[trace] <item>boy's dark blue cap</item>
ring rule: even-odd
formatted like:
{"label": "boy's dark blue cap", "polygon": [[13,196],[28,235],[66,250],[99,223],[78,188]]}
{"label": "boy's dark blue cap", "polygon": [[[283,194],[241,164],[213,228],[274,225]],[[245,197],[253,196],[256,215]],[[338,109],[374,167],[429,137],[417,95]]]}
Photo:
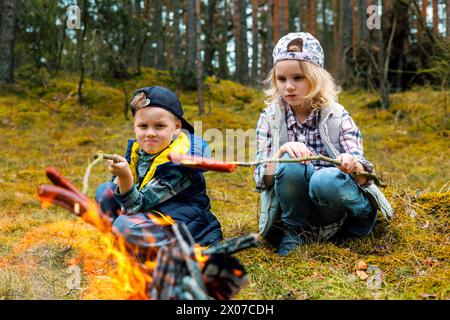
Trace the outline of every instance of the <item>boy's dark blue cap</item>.
{"label": "boy's dark blue cap", "polygon": [[190,133],[194,133],[194,128],[183,117],[184,113],[180,102],[176,94],[166,88],[158,86],[149,86],[151,87],[146,87],[136,90],[133,97],[139,93],[143,92],[146,96],[146,106],[156,106],[164,109],[170,112],[176,116],[181,120],[182,124],[182,128],[187,129]]}

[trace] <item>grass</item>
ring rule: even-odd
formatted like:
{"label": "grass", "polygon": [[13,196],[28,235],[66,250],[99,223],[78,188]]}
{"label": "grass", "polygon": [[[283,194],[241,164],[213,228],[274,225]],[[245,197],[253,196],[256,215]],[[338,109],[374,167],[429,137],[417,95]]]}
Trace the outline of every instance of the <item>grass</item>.
{"label": "grass", "polygon": [[[363,133],[366,157],[372,161],[388,183],[386,194],[396,212],[397,218],[389,223],[380,218],[372,235],[337,246],[331,243],[310,243],[281,259],[266,245],[236,254],[250,275],[250,284],[238,294],[237,299],[445,299],[450,298],[449,239],[450,185],[448,153],[449,147],[449,128],[444,127],[442,104],[447,101],[441,92],[426,87],[392,95],[392,106],[387,110],[371,109],[370,105],[378,98],[374,94],[366,92],[343,92],[341,102],[350,112]],[[54,165],[80,188],[85,170],[94,153],[100,150],[123,154],[127,139],[132,137],[131,123],[123,118],[123,94],[119,87],[91,80],[86,81],[85,94],[90,106],[78,106],[76,99],[77,78],[68,74],[46,82],[44,86],[22,79],[12,86],[0,86],[0,143],[2,147],[0,186],[0,299],[123,299],[127,294],[115,288],[110,278],[115,265],[105,251],[105,244],[99,232],[63,210],[55,207],[42,209],[35,196],[37,185],[47,183],[44,172],[45,166]],[[211,114],[197,117],[196,93],[178,91],[168,73],[147,69],[142,75],[126,82],[129,91],[147,85],[166,85],[179,93],[188,120],[202,120],[203,129],[218,128],[225,134],[225,128],[253,129],[264,105],[262,92],[228,81],[207,80],[211,94],[210,100],[206,99],[206,109],[211,105]],[[252,191],[254,187],[251,169],[241,168],[231,174],[207,173],[206,178],[213,211],[220,221],[226,238],[258,231],[258,194]],[[96,166],[91,176],[89,193],[92,197],[96,185],[109,179],[106,166]],[[355,275],[355,263],[361,259],[376,270],[364,281]],[[68,282],[77,280],[70,266],[80,266],[80,289],[68,290]],[[379,286],[370,286],[377,275],[380,280]]]}

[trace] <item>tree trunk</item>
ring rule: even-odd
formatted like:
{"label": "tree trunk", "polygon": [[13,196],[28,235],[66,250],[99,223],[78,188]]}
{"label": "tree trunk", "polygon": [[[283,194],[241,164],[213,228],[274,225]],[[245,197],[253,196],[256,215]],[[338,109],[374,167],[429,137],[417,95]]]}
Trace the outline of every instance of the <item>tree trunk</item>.
{"label": "tree trunk", "polygon": [[247,24],[247,18],[246,14],[247,2],[249,0],[240,0],[239,3],[240,18],[241,30],[240,28],[241,33],[240,40],[241,38],[240,52],[242,64],[242,70],[241,68],[242,73],[241,78],[243,84],[248,84],[249,80],[248,52]]}
{"label": "tree trunk", "polygon": [[195,14],[196,0],[188,0],[187,15],[188,15],[187,20],[188,20],[187,27],[187,42],[188,40],[186,54],[187,58],[186,71],[190,73],[195,74],[195,66],[196,44],[196,27]]}
{"label": "tree trunk", "polygon": [[281,36],[282,36],[286,35],[289,31],[289,1],[287,0],[283,0],[281,1],[282,7],[281,5],[280,11],[282,14],[282,32]]}
{"label": "tree trunk", "polygon": [[156,49],[154,56],[155,60],[154,61],[154,65],[156,69],[166,69],[165,48],[165,36],[163,32],[162,33],[163,28],[162,19],[162,13],[163,9],[162,0],[155,0],[152,20],[153,22],[153,30],[154,40],[157,44]]}
{"label": "tree trunk", "polygon": [[354,47],[360,42],[359,27],[359,20],[358,5],[357,0],[351,0],[351,4],[352,12],[351,10],[352,18],[352,47],[353,59],[357,58],[356,57],[355,55],[356,51],[354,49]]}
{"label": "tree trunk", "polygon": [[322,45],[324,52],[325,68],[329,68],[329,60],[332,55],[332,51],[330,45],[329,33],[327,19],[326,13],[327,9],[327,0],[322,0],[322,8],[321,12],[322,18]]}
{"label": "tree trunk", "polygon": [[84,45],[86,33],[87,26],[88,10],[88,0],[83,0],[82,13],[81,11],[82,19],[82,30],[80,30],[80,35],[78,44],[79,48],[78,58],[79,58],[80,77],[78,87],[78,100],[79,104],[84,104],[83,90],[84,78],[85,74],[84,65]]}
{"label": "tree trunk", "polygon": [[289,4],[287,0],[275,0],[274,11],[274,43],[275,43],[283,36],[288,32],[289,24]]}
{"label": "tree trunk", "polygon": [[449,41],[450,39],[450,0],[447,0],[446,3],[446,36]]}
{"label": "tree trunk", "polygon": [[227,79],[229,76],[229,72],[227,60],[227,54],[228,32],[228,26],[229,16],[229,12],[228,0],[223,0],[223,5],[222,14],[219,14],[220,19],[218,24],[220,29],[220,43],[218,44],[219,64],[219,77],[222,79]]}
{"label": "tree trunk", "polygon": [[172,68],[174,59],[173,54],[174,56],[173,47],[173,36],[171,32],[170,21],[170,17],[171,17],[170,13],[172,13],[172,0],[166,0],[166,4],[164,29],[165,29],[164,35],[164,44],[165,50],[167,53],[166,61],[166,65],[165,69],[169,69]]}
{"label": "tree trunk", "polygon": [[205,20],[205,46],[204,65],[206,74],[210,76],[214,74],[214,71],[212,63],[215,51],[216,51],[216,27],[215,20],[217,16],[217,0],[208,0],[208,12],[207,17]]}
{"label": "tree trunk", "polygon": [[272,13],[273,19],[273,42],[276,43],[280,37],[280,29],[279,24],[280,20],[279,11],[279,1],[281,0],[273,0],[273,15]]}
{"label": "tree trunk", "polygon": [[181,6],[180,0],[174,0],[173,3],[173,13],[174,11],[173,20],[173,26],[172,30],[173,34],[173,45],[172,43],[173,51],[173,57],[174,61],[172,66],[170,66],[172,71],[178,71],[183,64],[182,59],[183,55],[181,51],[182,49],[182,38],[179,26],[181,18],[180,12]]}
{"label": "tree trunk", "polygon": [[66,32],[67,14],[61,27],[62,28],[62,32],[60,45],[58,50],[58,54],[56,60],[55,67],[53,75],[56,76],[58,73],[61,67],[62,59],[62,55],[66,38]]}
{"label": "tree trunk", "polygon": [[260,2],[257,0],[252,0],[252,55],[251,78],[251,84],[256,85],[258,81],[258,69],[259,39],[258,28],[259,10],[258,6]]}
{"label": "tree trunk", "polygon": [[146,28],[147,23],[149,6],[148,0],[145,0],[143,9],[141,9],[140,4],[141,0],[136,0],[135,6],[136,8],[136,13],[138,16],[140,26],[144,26],[144,31],[142,36],[138,37],[136,44],[136,70],[137,74],[141,74],[142,58],[144,50],[145,45],[147,41],[148,36],[146,35],[147,27]]}
{"label": "tree trunk", "polygon": [[368,35],[366,23],[367,17],[367,9],[366,0],[358,0],[359,23],[359,43],[366,40]]}
{"label": "tree trunk", "polygon": [[427,27],[427,16],[426,11],[428,4],[428,0],[422,0],[421,14],[422,23],[419,22],[418,25],[419,36],[422,37],[424,34]]}
{"label": "tree trunk", "polygon": [[18,17],[19,1],[13,0],[3,0],[1,4],[2,9],[0,25],[0,82],[6,83],[10,83],[14,82],[14,65],[15,31],[16,21]]}
{"label": "tree trunk", "polygon": [[298,3],[298,7],[299,25],[299,30],[301,31],[305,31],[306,27],[306,17],[305,13],[306,9],[306,1],[308,0],[299,0]]}
{"label": "tree trunk", "polygon": [[437,0],[433,0],[432,2],[433,14],[433,31],[435,35],[438,35],[438,25],[439,21],[438,8],[438,2]]}
{"label": "tree trunk", "polygon": [[306,28],[305,32],[306,31],[310,33],[314,36],[317,37],[317,2],[313,0],[307,0],[307,9]]}
{"label": "tree trunk", "polygon": [[268,4],[267,13],[267,27],[265,49],[265,63],[264,74],[267,74],[269,71],[273,66],[273,60],[272,55],[274,43],[273,40],[273,12],[274,4],[273,0],[267,0],[267,6]]}
{"label": "tree trunk", "polygon": [[[397,25],[397,11],[393,6],[393,4],[391,0],[383,2],[382,15],[382,25],[391,27],[388,41],[386,46],[384,42],[383,28],[379,30],[379,61],[380,77],[379,75],[380,83],[380,96],[381,104],[382,108],[388,108],[390,104],[389,100],[389,96],[390,88],[388,77],[388,70],[390,57],[391,53],[391,49]],[[392,10],[394,15],[393,20],[392,17]],[[391,21],[388,20],[392,19]]]}
{"label": "tree trunk", "polygon": [[351,0],[341,0],[340,13],[339,11],[340,21],[340,32],[339,43],[340,43],[338,71],[337,78],[343,82],[345,76],[346,70],[346,59],[345,55],[348,48],[349,49],[352,43],[352,17],[351,13],[352,11]]}
{"label": "tree trunk", "polygon": [[201,59],[201,53],[202,49],[201,42],[201,0],[195,0],[195,13],[196,29],[195,27],[196,34],[195,39],[196,37],[196,77],[197,81],[198,103],[198,114],[201,115],[205,114],[204,106],[203,91],[204,93],[203,76],[203,65]]}
{"label": "tree trunk", "polygon": [[340,64],[339,55],[340,50],[339,33],[339,16],[340,18],[339,11],[339,0],[332,0],[333,18],[333,51],[334,53],[333,58],[334,56],[333,63],[333,69],[332,67],[334,77],[338,79],[339,69],[339,62]]}
{"label": "tree trunk", "polygon": [[248,52],[247,35],[246,14],[246,10],[247,0],[234,0],[233,6],[234,8],[234,17],[233,17],[235,44],[235,62],[236,68],[235,77],[237,81],[244,84],[248,84]]}

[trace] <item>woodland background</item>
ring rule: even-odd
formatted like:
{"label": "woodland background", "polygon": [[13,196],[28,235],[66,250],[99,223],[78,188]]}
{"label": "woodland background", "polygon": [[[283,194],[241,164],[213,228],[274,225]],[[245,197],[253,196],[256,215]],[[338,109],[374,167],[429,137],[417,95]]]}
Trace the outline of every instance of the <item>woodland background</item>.
{"label": "woodland background", "polygon": [[[122,82],[136,74],[141,74],[143,66],[170,71],[180,89],[198,89],[199,115],[204,112],[205,87],[203,81],[206,76],[214,76],[218,79],[231,79],[245,85],[257,86],[272,67],[272,48],[279,38],[288,32],[307,31],[317,37],[323,46],[325,54],[325,66],[344,88],[359,88],[379,91],[381,106],[386,107],[389,103],[388,94],[409,89],[415,85],[429,84],[444,87],[448,84],[450,23],[450,0],[386,0],[382,1],[360,0],[232,0],[169,0],[79,1],[79,29],[67,29],[67,22],[74,19],[74,15],[66,14],[70,1],[45,0],[29,1],[1,0],[0,66],[0,81],[9,82],[14,80],[13,69],[18,68],[18,76],[31,77],[43,82],[63,71],[79,74],[78,100],[83,104],[83,84],[85,77],[101,80]],[[379,5],[377,13],[381,18],[380,29],[368,29],[367,19],[376,13],[366,13],[369,5]],[[128,102],[129,88],[123,86],[125,106]]]}
{"label": "woodland background", "polygon": [[[180,98],[188,121],[202,120],[203,130],[253,129],[265,104],[261,84],[271,66],[273,44],[286,32],[307,31],[318,37],[326,51],[325,66],[344,88],[338,99],[351,114],[363,134],[365,155],[388,184],[384,192],[395,210],[396,218],[388,222],[380,216],[371,236],[337,245],[329,242],[307,244],[282,259],[267,245],[241,252],[237,256],[248,272],[250,283],[236,298],[243,299],[450,299],[450,148],[448,119],[450,59],[449,1],[404,0],[374,1],[328,0],[318,1],[226,1],[222,0],[142,1],[81,0],[77,2],[44,0],[26,1],[0,0],[0,299],[125,299],[132,294],[117,275],[117,263],[108,253],[108,246],[100,232],[59,207],[42,208],[36,196],[37,185],[49,183],[45,176],[45,167],[55,166],[81,189],[86,168],[96,151],[123,154],[126,140],[133,137],[132,124],[126,112],[131,93],[142,86],[161,85],[174,90]],[[259,196],[255,191],[251,168],[241,168],[230,174],[207,172],[205,176],[213,212],[221,223],[225,239],[258,231]],[[90,176],[88,195],[93,198],[96,185],[111,179],[106,166],[97,165]],[[381,29],[366,29],[366,9],[369,4],[380,4]],[[67,29],[65,12],[71,3],[80,6],[80,29]],[[81,270],[80,284],[71,287],[75,268]],[[362,259],[370,268],[365,275],[356,267]]]}

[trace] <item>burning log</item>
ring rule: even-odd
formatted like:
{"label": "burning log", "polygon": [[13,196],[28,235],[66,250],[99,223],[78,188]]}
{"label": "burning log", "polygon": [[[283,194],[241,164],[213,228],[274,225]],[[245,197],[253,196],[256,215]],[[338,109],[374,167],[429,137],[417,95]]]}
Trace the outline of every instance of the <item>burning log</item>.
{"label": "burning log", "polygon": [[[248,284],[248,277],[244,267],[231,254],[257,245],[258,239],[256,233],[226,240],[219,244],[206,248],[199,247],[194,241],[186,225],[173,223],[172,228],[174,238],[157,251],[156,261],[140,261],[134,256],[135,248],[121,238],[114,242],[117,247],[112,253],[116,260],[125,261],[126,267],[122,267],[122,272],[129,273],[123,276],[128,282],[123,285],[133,292],[132,297],[139,299],[194,299],[199,300],[218,299],[223,300],[232,298],[244,287]],[[112,228],[113,220],[101,210],[100,206],[80,191],[67,179],[54,168],[49,166],[46,170],[47,177],[56,185],[43,185],[38,187],[38,196],[45,207],[54,204],[64,208],[80,217],[85,221],[93,225],[109,238],[113,239]],[[151,221],[158,223],[157,219]]]}
{"label": "burning log", "polygon": [[225,300],[230,299],[249,283],[248,277],[244,267],[231,254],[257,245],[257,235],[253,234],[226,240],[219,244],[200,251],[205,260],[202,267],[202,257],[196,257],[195,250],[195,244],[185,224],[176,224],[172,226],[177,240],[160,249],[158,255],[157,266],[153,274],[154,281],[149,295],[154,298],[168,300],[174,299],[191,300],[208,300],[212,299]]}

